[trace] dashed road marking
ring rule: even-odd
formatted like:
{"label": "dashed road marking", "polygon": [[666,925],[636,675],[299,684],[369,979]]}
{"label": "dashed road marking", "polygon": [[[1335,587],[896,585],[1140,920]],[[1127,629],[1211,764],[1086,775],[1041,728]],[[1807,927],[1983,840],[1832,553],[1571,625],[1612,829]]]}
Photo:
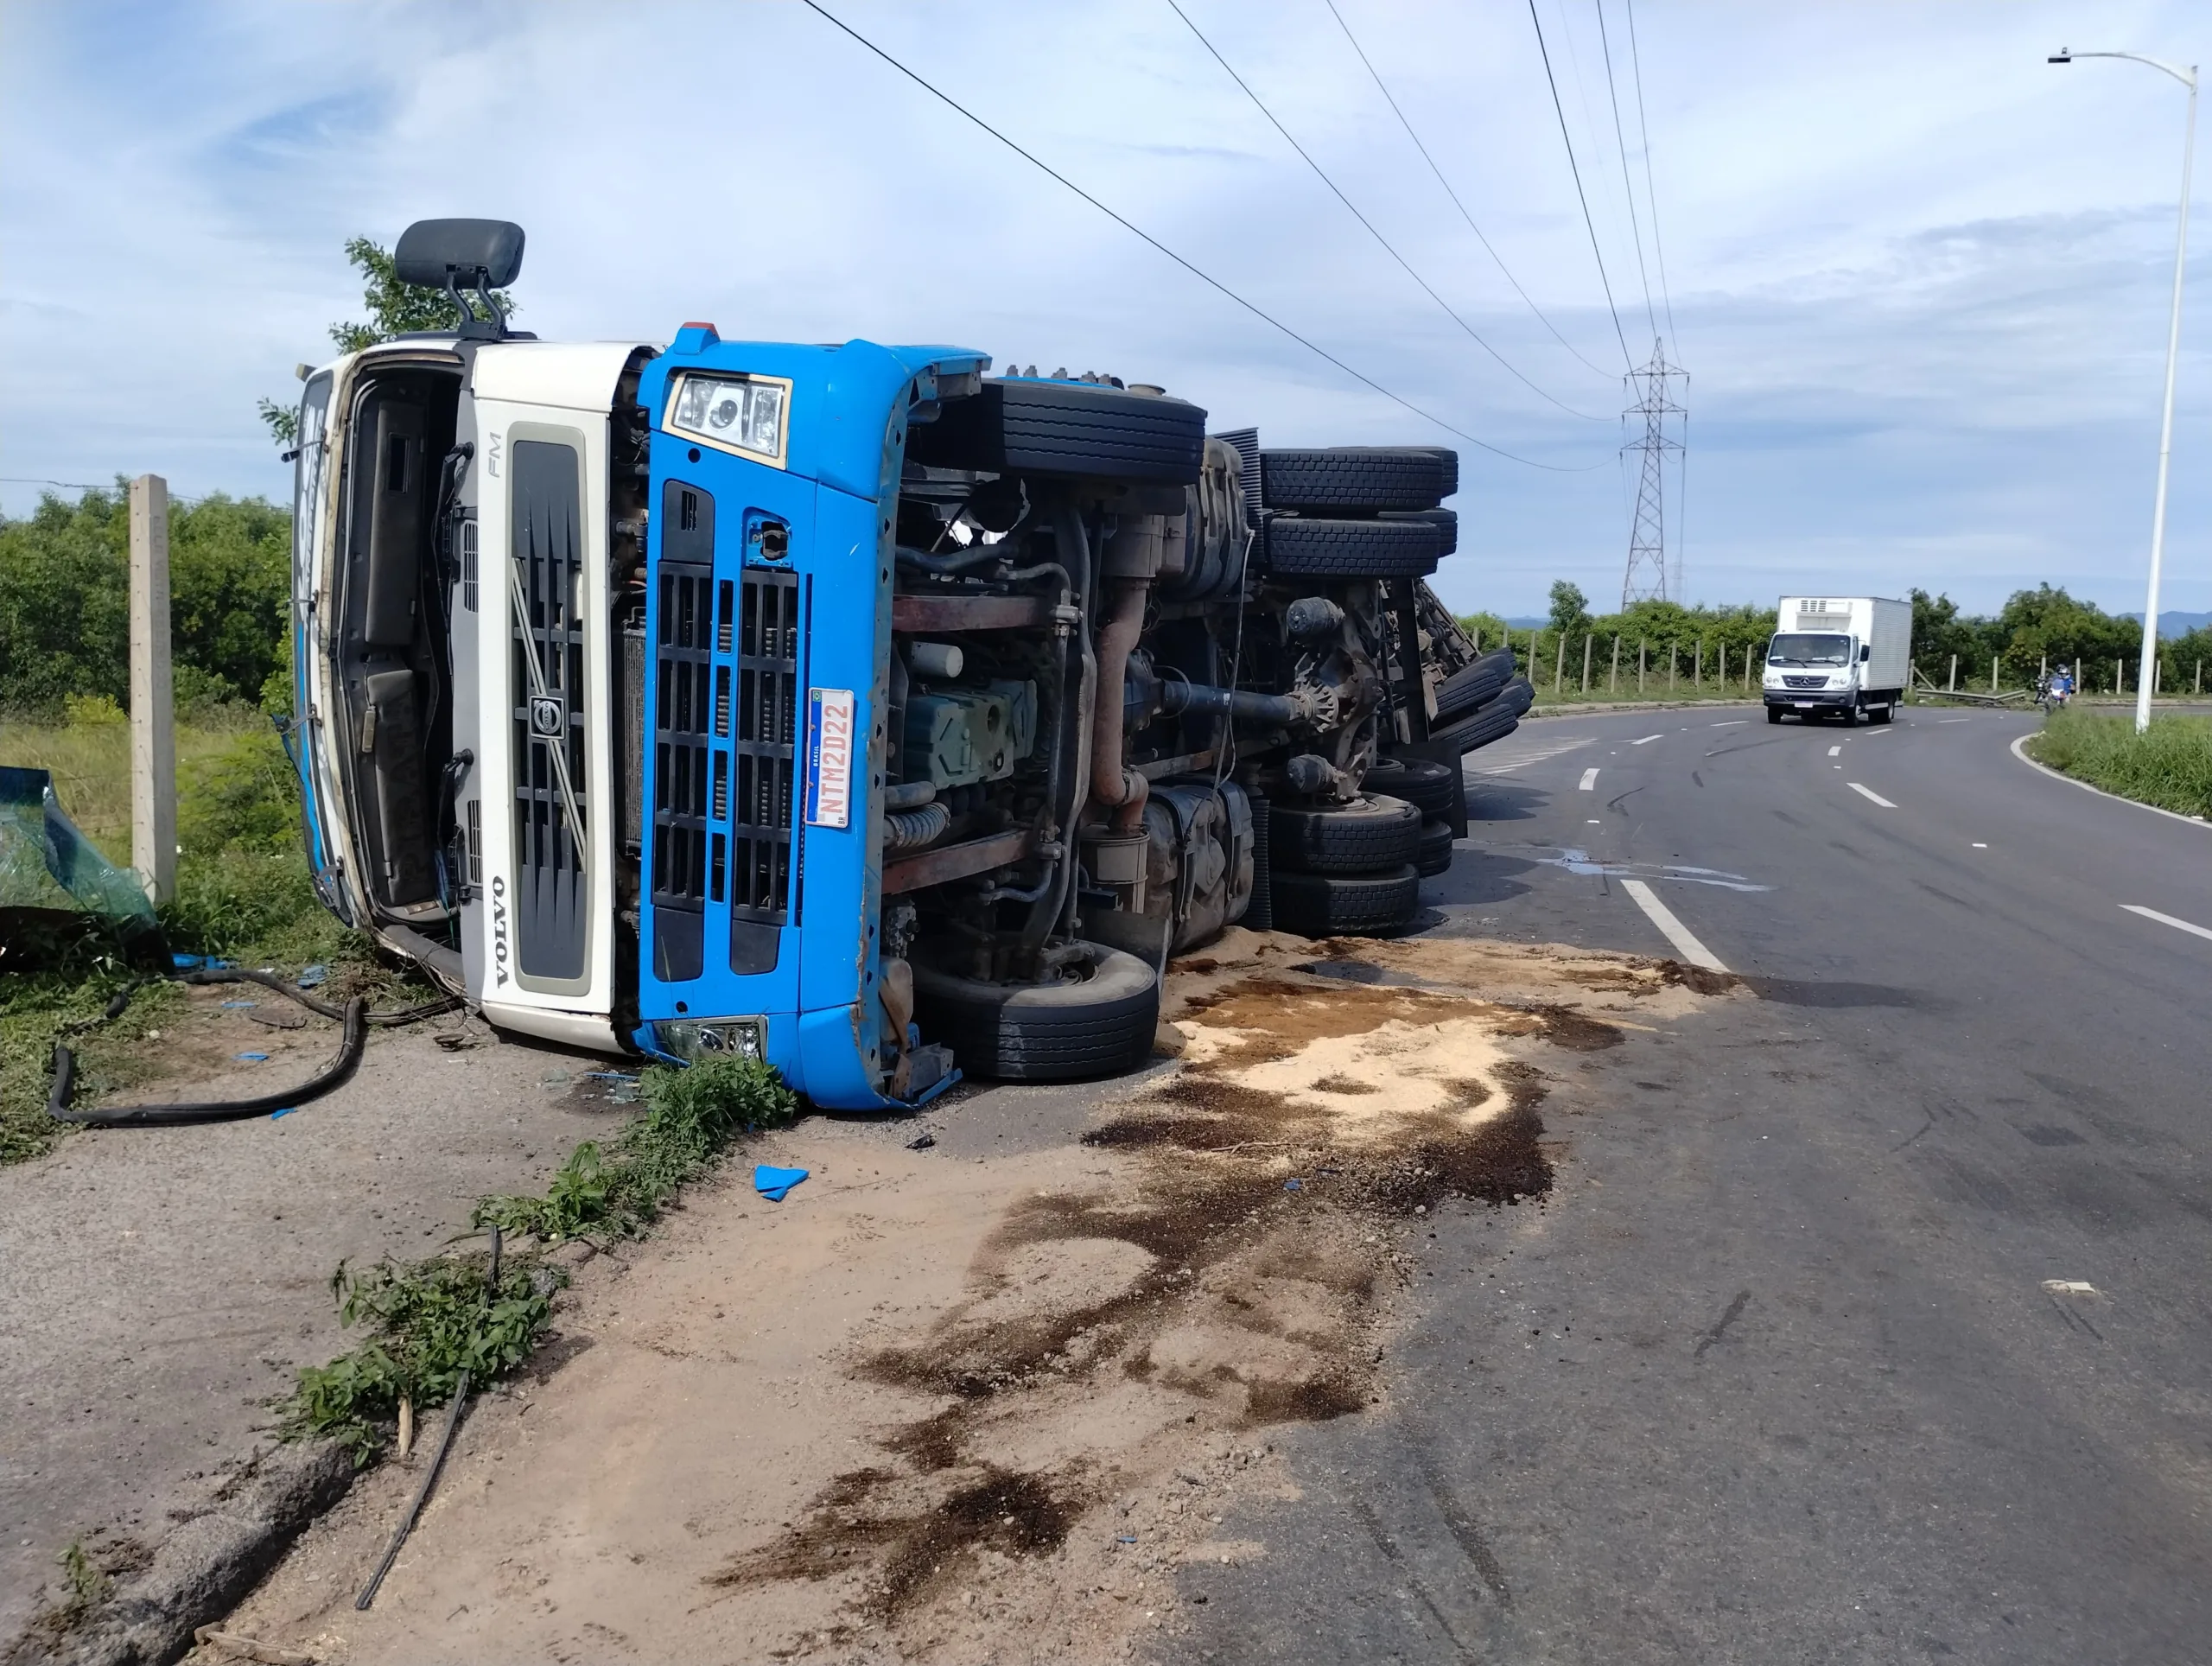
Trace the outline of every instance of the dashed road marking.
{"label": "dashed road marking", "polygon": [[1878,806],[1885,808],[1895,808],[1898,806],[1858,782],[1847,783],[1852,789]]}
{"label": "dashed road marking", "polygon": [[1663,738],[1663,734],[1654,734],[1632,741],[1630,745],[1640,746]]}
{"label": "dashed road marking", "polygon": [[1593,766],[1586,769],[1581,776],[1578,790],[1587,792],[1593,791],[1600,770],[1597,767]]}
{"label": "dashed road marking", "polygon": [[1725,727],[1739,726],[1746,723],[1751,720],[1729,720],[1723,722],[1718,722],[1709,725],[1711,727]]}
{"label": "dashed road marking", "polygon": [[1642,880],[1625,879],[1621,881],[1623,889],[1635,900],[1684,961],[1708,970],[1726,973],[1728,969],[1697,938]]}
{"label": "dashed road marking", "polygon": [[1983,842],[1973,842],[1972,848],[1979,849],[1985,849],[1988,848],[1986,843]]}
{"label": "dashed road marking", "polygon": [[2119,905],[2126,911],[2203,938],[2212,939],[2212,929],[2209,929],[2139,905]]}
{"label": "dashed road marking", "polygon": [[1937,720],[1938,725],[1948,723],[1956,723],[1968,722],[1971,718],[1959,717],[1951,719]]}
{"label": "dashed road marking", "polygon": [[1840,743],[1829,747],[1827,755],[1831,758],[1839,757],[1842,748]]}

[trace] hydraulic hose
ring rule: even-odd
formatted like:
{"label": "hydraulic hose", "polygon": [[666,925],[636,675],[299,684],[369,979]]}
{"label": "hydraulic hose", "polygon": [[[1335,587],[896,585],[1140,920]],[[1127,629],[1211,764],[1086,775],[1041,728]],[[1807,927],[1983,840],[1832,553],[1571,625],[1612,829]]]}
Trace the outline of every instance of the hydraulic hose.
{"label": "hydraulic hose", "polygon": [[1063,847],[1055,885],[1032,907],[1020,938],[1022,958],[1033,958],[1075,893],[1075,827],[1085,801],[1090,762],[1091,734],[1097,679],[1090,626],[1092,558],[1080,512],[1071,502],[1062,501],[1052,518],[1056,551],[1073,578],[1071,598],[1077,608],[1077,638],[1080,653],[1079,689],[1071,725],[1064,720],[1054,740],[1056,765],[1071,734],[1077,747],[1074,766],[1064,782],[1066,804],[1054,806],[1058,820],[1058,836]]}

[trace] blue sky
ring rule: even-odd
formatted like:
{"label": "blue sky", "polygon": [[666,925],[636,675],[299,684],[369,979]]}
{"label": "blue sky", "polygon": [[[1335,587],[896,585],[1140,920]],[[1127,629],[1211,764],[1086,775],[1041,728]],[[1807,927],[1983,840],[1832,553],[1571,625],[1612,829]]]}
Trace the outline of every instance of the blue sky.
{"label": "blue sky", "polygon": [[[546,336],[665,338],[686,318],[713,318],[728,336],[957,341],[1011,360],[1158,382],[1277,444],[1452,442],[1221,298],[795,4],[205,3],[190,7],[0,3],[0,476],[83,482],[153,469],[183,494],[287,491],[253,403],[293,392],[292,364],[328,356],[327,325],[359,310],[340,243],[435,213],[498,214],[529,228],[520,322]],[[1784,590],[1944,590],[1976,610],[2045,580],[2119,609],[2139,608],[2148,537],[2184,94],[2135,65],[2044,62],[2062,44],[2197,58],[2212,11],[2179,4],[1642,4],[1635,18],[1666,283],[1652,245],[1623,0],[1605,0],[1653,305],[1647,315],[1593,0],[1537,0],[1628,347],[1641,357],[1657,324],[1690,372],[1688,480],[1670,481],[1690,600],[1765,600]],[[1491,244],[1575,352],[1560,345],[1469,232],[1358,63],[1325,0],[1183,0],[1193,20],[1420,273],[1522,374],[1587,421],[1538,397],[1459,331],[1313,176],[1163,0],[1077,6],[827,0],[831,10],[1205,270],[1411,402],[1554,473],[1463,448],[1462,546],[1436,582],[1454,605],[1527,614],[1565,576],[1604,606],[1618,599],[1630,508],[1619,460],[1622,359],[1524,3],[1337,3]],[[2212,296],[2192,274],[2186,308],[2164,607],[2212,609]],[[0,506],[23,513],[39,488],[8,480]]]}

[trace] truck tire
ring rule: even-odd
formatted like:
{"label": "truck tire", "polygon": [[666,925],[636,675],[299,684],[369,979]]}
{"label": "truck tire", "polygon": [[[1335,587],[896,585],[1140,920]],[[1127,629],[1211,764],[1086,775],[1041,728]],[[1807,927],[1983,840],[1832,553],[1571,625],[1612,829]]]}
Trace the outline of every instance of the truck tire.
{"label": "truck tire", "polygon": [[1205,411],[1185,401],[1099,385],[1052,380],[1004,379],[986,381],[978,393],[947,403],[936,421],[908,429],[907,456],[926,466],[977,469],[997,473],[1099,478],[1186,486],[1199,480],[1204,455]]}
{"label": "truck tire", "polygon": [[1779,708],[1770,706],[1766,709],[1766,720],[1771,725],[1779,725],[1783,720],[1783,713]]}
{"label": "truck tire", "polygon": [[950,1046],[957,1065],[971,1075],[999,1080],[1057,1081],[1111,1076],[1137,1068],[1150,1059],[1158,1020],[1160,992],[1153,967],[1132,954],[1102,947],[1087,978],[1058,983],[993,983],[960,976],[917,961],[912,964],[916,1010],[925,1037]]}
{"label": "truck tire", "polygon": [[1344,806],[1305,809],[1275,803],[1270,809],[1271,874],[1279,880],[1286,874],[1327,874],[1370,873],[1413,862],[1418,848],[1422,815],[1414,805],[1396,798],[1376,795],[1362,797]]}
{"label": "truck tire", "polygon": [[1431,740],[1458,744],[1462,754],[1510,734],[1533,703],[1533,688],[1524,680],[1516,678],[1496,696],[1466,717],[1431,730]]}
{"label": "truck tire", "polygon": [[1450,815],[1455,804],[1454,769],[1426,759],[1381,759],[1366,773],[1362,789],[1371,794],[1381,794],[1410,803],[1429,820]]}
{"label": "truck tire", "polygon": [[1415,511],[1384,511],[1378,518],[1383,519],[1424,520],[1439,527],[1440,536],[1438,552],[1440,558],[1455,554],[1458,548],[1458,518],[1455,511],[1445,507]]}
{"label": "truck tire", "polygon": [[1266,519],[1263,550],[1268,570],[1280,575],[1355,578],[1399,578],[1424,576],[1435,571],[1439,558],[1439,531],[1432,523],[1407,519],[1319,519],[1278,514]]}
{"label": "truck tire", "polygon": [[1442,819],[1424,821],[1421,828],[1420,843],[1414,865],[1417,874],[1423,878],[1437,876],[1447,871],[1452,863],[1454,844],[1452,825]]}
{"label": "truck tire", "polygon": [[1443,448],[1344,448],[1313,449],[1264,449],[1260,453],[1262,503],[1268,507],[1299,510],[1415,511],[1434,508],[1459,488],[1457,452]]}
{"label": "truck tire", "polygon": [[1311,938],[1373,934],[1399,929],[1410,923],[1418,911],[1420,876],[1412,863],[1374,874],[1352,876],[1277,872],[1272,877],[1274,928]]}
{"label": "truck tire", "polygon": [[1435,723],[1442,724],[1458,721],[1495,698],[1514,674],[1516,662],[1512,650],[1501,648],[1485,653],[1437,685]]}
{"label": "truck tire", "polygon": [[1870,709],[1869,715],[1870,721],[1875,723],[1887,725],[1892,721],[1895,707],[1892,703]]}

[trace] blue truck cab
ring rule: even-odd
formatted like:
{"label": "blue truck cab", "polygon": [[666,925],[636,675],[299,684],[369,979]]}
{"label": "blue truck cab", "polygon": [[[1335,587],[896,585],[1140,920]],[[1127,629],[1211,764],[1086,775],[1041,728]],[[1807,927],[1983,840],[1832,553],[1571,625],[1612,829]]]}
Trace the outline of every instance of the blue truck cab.
{"label": "blue truck cab", "polygon": [[688,324],[645,372],[637,397],[655,416],[651,442],[651,566],[644,626],[645,725],[641,796],[649,807],[637,1042],[652,1052],[692,1057],[703,1040],[760,1054],[817,1102],[847,1106],[883,1103],[880,931],[897,499],[912,416],[979,387],[988,357],[951,347],[813,347],[721,340],[712,325]]}
{"label": "blue truck cab", "polygon": [[546,343],[508,328],[494,294],[519,271],[523,232],[506,222],[445,219],[410,226],[394,251],[401,281],[446,289],[459,324],[378,344],[308,373],[300,413],[293,594],[296,757],[310,866],[327,905],[507,1030],[594,1050],[689,1062],[717,1052],[763,1059],[819,1106],[859,1110],[922,1104],[963,1074],[1033,1081],[1114,1075],[1151,1058],[1166,959],[1241,922],[1323,936],[1403,927],[1465,823],[1458,753],[1510,731],[1528,690],[1467,645],[1421,583],[1452,534],[1453,454],[1426,448],[1268,452],[1157,386],[1009,366],[967,347],[751,342],[688,323],[668,342]]}

